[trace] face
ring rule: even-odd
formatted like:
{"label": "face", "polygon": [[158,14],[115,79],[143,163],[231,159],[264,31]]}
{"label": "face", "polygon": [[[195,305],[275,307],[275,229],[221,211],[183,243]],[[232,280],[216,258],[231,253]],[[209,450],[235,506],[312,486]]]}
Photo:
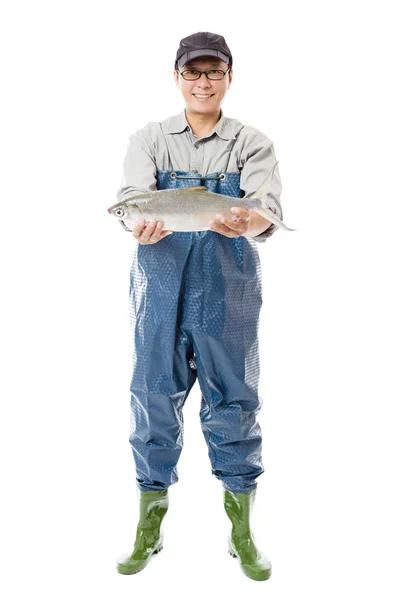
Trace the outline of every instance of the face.
{"label": "face", "polygon": [[[209,80],[203,72],[199,80],[191,81],[186,80],[175,71],[174,73],[175,81],[185,100],[186,108],[189,112],[193,112],[205,114],[217,112],[220,108],[224,97],[231,84],[232,78],[232,70],[220,80]],[[189,62],[179,69],[180,72],[190,69],[205,71],[216,69],[226,72],[228,68],[228,64],[214,57],[200,57]],[[205,99],[200,96],[207,96]]]}

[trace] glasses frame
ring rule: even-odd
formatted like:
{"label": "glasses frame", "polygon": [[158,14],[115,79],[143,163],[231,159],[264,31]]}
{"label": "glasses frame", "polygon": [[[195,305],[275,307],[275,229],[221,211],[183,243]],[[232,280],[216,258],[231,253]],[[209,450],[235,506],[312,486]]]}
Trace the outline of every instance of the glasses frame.
{"label": "glasses frame", "polygon": [[[231,67],[229,67],[227,71],[224,72],[222,69],[211,69],[207,71],[201,71],[197,69],[188,69],[181,71],[180,72],[177,68],[177,71],[182,77],[185,81],[196,81],[200,79],[202,74],[205,74],[207,79],[211,81],[221,81],[230,70],[231,72]],[[197,78],[191,79],[186,79],[182,74],[188,71],[195,71],[200,74]],[[219,79],[213,79],[209,78],[208,74],[213,71],[219,71],[223,73],[223,77]]]}

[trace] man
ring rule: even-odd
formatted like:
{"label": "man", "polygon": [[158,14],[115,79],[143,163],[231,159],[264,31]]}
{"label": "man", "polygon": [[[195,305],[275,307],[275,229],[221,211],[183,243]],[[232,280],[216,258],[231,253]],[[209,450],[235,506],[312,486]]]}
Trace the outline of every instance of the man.
{"label": "man", "polygon": [[[132,424],[130,442],[135,462],[140,500],[140,516],[133,554],[117,567],[120,573],[133,574],[144,568],[151,557],[163,548],[161,524],[168,507],[168,486],[178,481],[177,464],[183,445],[183,406],[197,376],[202,393],[200,416],[213,473],[222,482],[225,510],[232,523],[229,552],[238,558],[243,572],[252,579],[267,580],[271,573],[271,564],[256,547],[250,529],[250,514],[257,487],[256,478],[264,472],[261,455],[261,430],[256,418],[262,403],[258,393],[259,368],[258,345],[258,327],[261,304],[261,271],[256,242],[264,242],[278,228],[257,213],[242,207],[233,207],[231,220],[217,214],[206,232],[175,232],[164,230],[162,222],[138,222],[132,232],[135,239],[130,284],[130,300],[133,349],[133,373],[130,387]],[[235,197],[252,198],[276,162],[272,142],[261,132],[223,115],[221,104],[232,82],[232,55],[223,36],[201,31],[181,40],[176,57],[174,79],[185,101],[185,111],[160,123],[150,123],[130,137],[130,143],[124,163],[124,176],[117,197],[119,201],[146,190],[167,189],[203,185],[211,191]],[[277,168],[268,197],[270,209],[282,220],[282,211],[279,199],[281,191],[279,172]]]}

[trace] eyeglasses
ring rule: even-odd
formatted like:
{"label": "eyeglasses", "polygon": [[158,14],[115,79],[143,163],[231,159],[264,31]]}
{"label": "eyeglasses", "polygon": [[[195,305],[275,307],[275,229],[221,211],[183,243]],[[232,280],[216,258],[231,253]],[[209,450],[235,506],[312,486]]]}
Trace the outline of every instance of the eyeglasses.
{"label": "eyeglasses", "polygon": [[183,79],[191,81],[198,80],[201,76],[204,73],[208,79],[213,80],[220,80],[231,70],[230,68],[225,72],[222,70],[210,70],[206,71],[190,70],[178,71],[183,78]]}

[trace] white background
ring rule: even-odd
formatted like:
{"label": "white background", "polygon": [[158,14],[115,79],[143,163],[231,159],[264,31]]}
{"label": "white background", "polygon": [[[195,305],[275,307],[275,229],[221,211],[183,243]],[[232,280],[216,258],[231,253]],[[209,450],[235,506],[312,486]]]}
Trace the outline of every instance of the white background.
{"label": "white background", "polygon": [[[1,101],[1,339],[2,575],[3,597],[130,599],[141,596],[187,599],[189,595],[283,599],[304,597],[309,600],[399,598],[399,352],[398,234],[399,208],[398,33],[393,2],[318,2],[156,2],[41,1],[4,3],[1,13],[2,86]],[[279,231],[259,249],[263,267],[264,302],[260,333],[263,454],[266,471],[259,479],[252,527],[259,547],[272,560],[273,576],[265,583],[247,579],[227,552],[228,521],[223,509],[221,484],[212,475],[199,420],[200,395],[197,383],[185,407],[185,444],[179,465],[180,482],[170,488],[170,509],[164,521],[165,549],[138,576],[119,576],[114,563],[132,550],[138,506],[133,460],[128,442],[131,356],[128,304],[129,273],[133,240],[107,213],[119,186],[129,135],[149,121],[159,121],[183,110],[183,100],[172,79],[175,54],[180,38],[201,30],[223,33],[233,53],[233,82],[223,106],[226,115],[261,129],[274,143],[283,184],[282,203],[285,222],[297,232]]]}

